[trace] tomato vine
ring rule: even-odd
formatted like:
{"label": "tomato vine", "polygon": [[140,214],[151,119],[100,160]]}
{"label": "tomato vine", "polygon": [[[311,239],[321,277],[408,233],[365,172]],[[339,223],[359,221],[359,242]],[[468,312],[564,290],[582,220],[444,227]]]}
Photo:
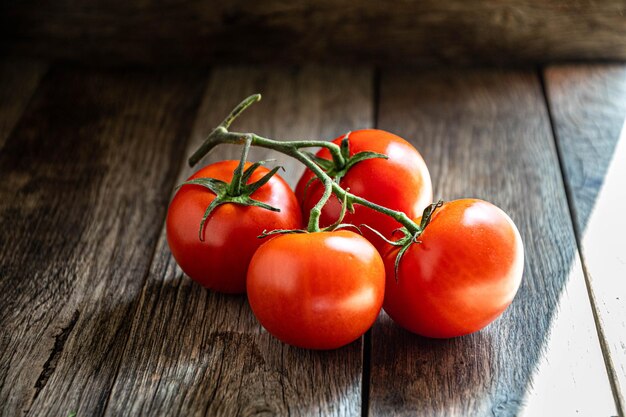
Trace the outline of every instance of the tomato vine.
{"label": "tomato vine", "polygon": [[374,203],[353,194],[345,190],[313,160],[309,153],[301,150],[302,148],[325,147],[330,151],[334,160],[345,161],[341,147],[331,142],[316,140],[286,141],[279,141],[263,137],[253,133],[232,132],[228,130],[232,122],[248,107],[261,99],[261,94],[255,94],[242,101],[208,136],[203,143],[193,154],[189,159],[189,165],[194,166],[215,147],[221,144],[245,144],[249,142],[251,146],[256,146],[271,149],[297,159],[313,172],[325,186],[325,193],[320,201],[311,212],[308,227],[309,232],[319,231],[319,217],[323,206],[334,191],[339,199],[346,202],[348,211],[356,203],[370,208],[393,218],[405,227],[412,236],[421,232],[423,228],[412,220],[405,214]]}

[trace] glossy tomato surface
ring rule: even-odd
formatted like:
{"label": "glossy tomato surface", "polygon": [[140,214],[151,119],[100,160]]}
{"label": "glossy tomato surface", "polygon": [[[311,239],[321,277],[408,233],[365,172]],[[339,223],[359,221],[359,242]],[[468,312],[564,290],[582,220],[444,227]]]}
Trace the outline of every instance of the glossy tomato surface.
{"label": "glossy tomato surface", "polygon": [[334,349],[345,345],[357,339],[370,328],[378,316],[384,298],[385,273],[382,259],[372,244],[359,235],[349,231],[281,235],[262,245],[255,254],[250,264],[247,285],[250,306],[261,324],[273,335],[285,343],[304,348],[315,349]]}
{"label": "glossy tomato surface", "polygon": [[[252,194],[252,198],[282,210],[278,213],[255,206],[245,206],[229,203],[218,206],[207,219],[204,229],[204,241],[199,240],[199,229],[201,220],[208,206],[215,199],[215,193],[199,185],[184,185],[178,191],[169,206],[166,224],[167,240],[174,258],[187,275],[205,287],[219,292],[232,293],[244,293],[246,287],[245,283],[248,264],[255,251],[265,240],[257,238],[265,230],[301,228],[301,212],[295,196],[285,181],[276,174],[268,182]],[[208,177],[230,182],[239,161],[228,160],[208,165],[192,175],[189,179]],[[269,171],[261,166],[252,175],[248,183],[256,182]]]}
{"label": "glossy tomato surface", "polygon": [[395,248],[384,256],[387,274],[386,291],[384,309],[395,322],[409,331],[428,337],[445,338],[468,334],[479,330],[493,321],[511,304],[521,282],[524,261],[523,246],[518,230],[510,218],[502,210],[490,203],[474,199],[463,199],[446,203],[434,213],[431,221],[419,238],[421,243],[411,245],[400,261],[397,282],[394,278],[394,261],[399,249]]}
{"label": "glossy tomato surface", "polygon": [[[413,146],[402,138],[385,131],[373,129],[352,131],[349,136],[350,155],[365,151],[370,151],[387,155],[388,159],[370,159],[362,161],[353,166],[340,181],[341,186],[356,195],[388,208],[406,213],[411,219],[420,215],[425,207],[432,202],[432,188],[430,176],[423,158]],[[346,214],[344,222],[356,225],[366,224],[390,238],[392,231],[402,226],[388,216],[359,205],[355,205],[355,212]],[[296,193],[305,217],[322,196],[324,186],[316,179],[309,183],[314,175],[310,170],[306,170],[296,186]],[[339,217],[341,210],[340,201],[333,195],[324,208],[320,220],[322,226],[333,224]],[[380,250],[384,245],[383,241],[372,233],[363,228],[363,234]],[[330,153],[325,147],[316,154],[326,159],[332,159]],[[332,141],[339,145],[343,136]]]}

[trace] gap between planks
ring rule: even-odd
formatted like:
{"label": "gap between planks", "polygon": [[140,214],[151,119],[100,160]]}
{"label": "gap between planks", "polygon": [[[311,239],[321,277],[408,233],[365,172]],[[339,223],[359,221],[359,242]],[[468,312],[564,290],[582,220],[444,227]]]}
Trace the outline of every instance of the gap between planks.
{"label": "gap between planks", "polygon": [[617,377],[612,363],[605,333],[602,327],[598,313],[598,304],[593,292],[580,241],[580,232],[579,227],[576,221],[576,214],[577,210],[572,195],[572,191],[564,167],[562,145],[558,139],[553,112],[550,102],[543,68],[538,71],[538,76],[541,82],[542,91],[545,101],[551,128],[552,136],[555,146],[559,170],[562,180],[567,202],[569,217],[576,239],[576,246],[581,258],[581,264],[587,292],[591,306],[596,330],[601,349],[604,362],[609,379],[618,415],[623,417],[623,409],[617,383]]}
{"label": "gap between planks", "polygon": [[594,316],[615,398],[620,415],[624,415],[626,404],[624,390],[626,386],[626,350],[624,350],[626,329],[624,301],[626,297],[626,286],[623,279],[625,269],[621,242],[612,240],[615,236],[613,231],[626,227],[622,214],[626,208],[626,195],[624,184],[626,160],[626,130],[624,122],[626,114],[626,65],[622,64],[556,65],[543,70],[542,75],[561,164],[561,170],[568,197],[577,244],[582,258],[589,296],[594,308]]}

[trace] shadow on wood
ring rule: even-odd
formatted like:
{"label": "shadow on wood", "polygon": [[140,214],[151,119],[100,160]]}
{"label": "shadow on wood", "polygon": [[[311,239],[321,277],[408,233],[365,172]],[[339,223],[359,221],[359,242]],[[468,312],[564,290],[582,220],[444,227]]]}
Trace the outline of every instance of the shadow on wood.
{"label": "shadow on wood", "polygon": [[595,65],[591,66],[549,67],[544,74],[566,184],[576,232],[586,271],[590,294],[593,302],[610,373],[613,379],[616,396],[621,404],[621,414],[626,409],[626,285],[623,278],[626,273],[626,257],[623,249],[622,234],[617,231],[626,230],[626,140],[626,68],[622,65]]}

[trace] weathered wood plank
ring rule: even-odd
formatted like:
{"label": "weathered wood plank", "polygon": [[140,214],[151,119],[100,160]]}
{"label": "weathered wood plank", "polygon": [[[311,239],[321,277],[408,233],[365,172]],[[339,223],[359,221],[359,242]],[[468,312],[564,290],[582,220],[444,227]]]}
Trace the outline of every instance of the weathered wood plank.
{"label": "weathered wood plank", "polygon": [[0,48],[11,54],[31,54],[53,58],[69,59],[89,64],[155,64],[184,65],[216,62],[284,62],[299,63],[312,61],[374,63],[378,65],[497,64],[533,63],[560,60],[603,59],[626,59],[626,5],[623,0],[568,1],[558,0],[473,0],[431,0],[394,2],[392,8],[387,2],[377,1],[368,2],[324,0],[271,0],[252,2],[222,2],[195,0],[180,2],[81,0],[22,0],[5,2],[0,7]]}
{"label": "weathered wood plank", "polygon": [[[319,352],[297,349],[280,343],[259,326],[243,296],[225,296],[207,291],[182,274],[169,253],[163,229],[149,275],[133,320],[131,335],[107,409],[106,415],[327,415],[358,416],[361,410],[361,341],[336,351]],[[187,153],[191,153],[204,137],[241,98],[256,92],[264,94],[264,100],[247,111],[234,127],[239,130],[252,130],[279,138],[333,138],[351,129],[373,125],[372,71],[308,68],[302,70],[221,68],[215,71],[205,94]],[[253,150],[250,160],[276,156],[287,169],[286,178],[293,185],[302,170],[297,164],[265,150]],[[218,148],[206,162],[239,157],[240,147]],[[192,172],[183,166],[178,178],[179,183]]]}
{"label": "weathered wood plank", "polygon": [[454,198],[475,197],[490,200],[508,212],[519,227],[525,245],[526,261],[523,283],[513,304],[501,318],[479,333],[450,340],[429,340],[404,332],[384,314],[373,329],[370,411],[372,415],[503,416],[517,415],[536,416],[554,415],[609,416],[617,414],[598,339],[570,220],[546,106],[536,74],[523,72],[475,71],[446,73],[386,73],[382,78],[379,126],[412,140],[423,154],[431,170],[436,197]]}
{"label": "weathered wood plank", "polygon": [[57,68],[44,77],[29,106],[0,153],[0,310],[0,415],[66,416],[74,410],[80,415],[102,415],[121,358],[137,296],[149,267],[167,205],[167,201],[206,78],[190,73],[167,76],[143,73],[103,73]]}
{"label": "weathered wood plank", "polygon": [[591,66],[572,66],[548,68],[545,72],[545,82],[565,176],[575,221],[575,227],[599,326],[605,341],[605,351],[615,385],[615,390],[623,414],[626,408],[626,245],[623,241],[623,233],[626,229],[626,133],[624,126],[626,116],[626,65],[595,65]]}
{"label": "weathered wood plank", "polygon": [[18,121],[28,102],[32,96],[40,80],[47,68],[47,65],[41,62],[27,61],[5,60],[0,63],[0,148],[1,150],[5,142],[15,125]]}

